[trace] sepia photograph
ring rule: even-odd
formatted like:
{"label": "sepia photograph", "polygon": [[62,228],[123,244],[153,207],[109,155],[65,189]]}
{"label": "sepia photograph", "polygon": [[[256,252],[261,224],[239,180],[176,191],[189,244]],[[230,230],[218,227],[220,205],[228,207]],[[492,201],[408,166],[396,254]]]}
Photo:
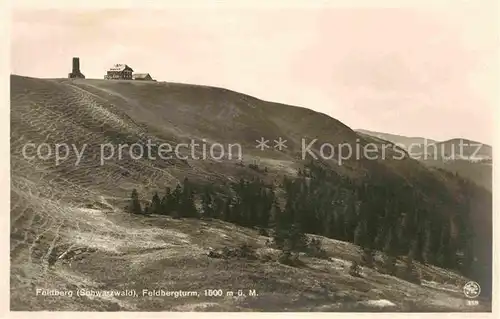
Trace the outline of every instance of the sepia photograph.
{"label": "sepia photograph", "polygon": [[101,0],[100,6],[51,4],[11,5],[9,22],[10,184],[10,221],[9,308],[11,312],[167,312],[484,313],[492,314],[493,288],[493,151],[499,68],[497,1],[375,1],[294,1],[286,2],[200,1],[195,4],[179,1],[130,1],[131,7]]}

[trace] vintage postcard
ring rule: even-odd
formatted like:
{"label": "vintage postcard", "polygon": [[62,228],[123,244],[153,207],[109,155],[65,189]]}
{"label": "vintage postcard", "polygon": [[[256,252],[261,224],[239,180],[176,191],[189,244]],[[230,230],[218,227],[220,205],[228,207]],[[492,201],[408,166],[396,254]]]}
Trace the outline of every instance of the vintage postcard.
{"label": "vintage postcard", "polygon": [[95,6],[44,2],[10,6],[10,311],[141,312],[343,312],[492,313],[493,287],[493,120],[498,82],[498,33],[495,1],[374,1],[216,2],[148,1],[129,6],[103,1]]}

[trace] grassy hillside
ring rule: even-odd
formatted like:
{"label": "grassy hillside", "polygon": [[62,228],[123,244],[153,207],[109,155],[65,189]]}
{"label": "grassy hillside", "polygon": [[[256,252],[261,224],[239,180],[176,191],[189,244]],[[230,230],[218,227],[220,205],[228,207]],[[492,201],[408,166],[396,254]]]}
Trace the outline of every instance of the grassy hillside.
{"label": "grassy hillside", "polygon": [[[269,181],[295,175],[303,163],[301,145],[317,139],[312,151],[319,155],[321,143],[363,145],[373,142],[372,138],[360,135],[335,119],[303,108],[268,102],[224,89],[172,83],[93,80],[42,79],[11,76],[11,305],[13,309],[122,310],[327,310],[374,309],[378,306],[369,300],[388,299],[395,310],[476,310],[465,306],[460,286],[466,279],[452,272],[430,266],[419,265],[424,273],[433,273],[422,286],[401,283],[400,279],[375,273],[364,279],[350,278],[343,269],[356,255],[356,245],[329,239],[323,239],[333,260],[309,260],[306,269],[295,269],[272,261],[273,250],[263,247],[265,239],[254,231],[217,221],[172,220],[166,217],[136,218],[122,211],[132,189],[137,188],[142,199],[149,199],[152,192],[172,186],[186,177],[194,181],[210,181],[220,184],[262,174],[248,167],[249,163],[257,163],[269,172],[262,177]],[[345,155],[345,149],[332,158],[324,161],[331,170],[351,180],[378,184],[403,182],[410,186],[407,192],[423,194],[422,208],[430,210],[454,223],[464,196],[471,200],[471,222],[476,233],[475,245],[483,276],[481,282],[486,292],[491,269],[491,194],[464,188],[456,177],[409,158],[393,159],[400,154],[395,148],[386,150],[385,159],[372,160],[353,156],[339,160],[338,154]],[[110,297],[61,299],[35,296],[33,290],[40,287],[53,288],[137,289],[163,287],[171,289],[257,289],[260,298],[169,298],[121,298]],[[242,162],[236,158],[196,160],[186,148],[181,151],[187,159],[136,158],[126,150],[119,157],[118,145],[152,142],[176,145],[192,140],[209,143],[239,143],[242,147]],[[209,247],[234,245],[247,241],[272,257],[270,262],[240,262],[225,263],[208,259],[205,254]],[[56,162],[54,147],[64,143],[70,146],[67,157]],[[49,157],[35,156],[34,149],[44,142],[53,149]],[[106,144],[115,146],[115,154],[102,162],[101,148]],[[270,140],[270,148],[262,151],[254,146],[261,137]],[[273,148],[273,140],[280,138],[287,140],[287,148],[280,151]],[[22,148],[28,143],[35,143],[24,153]],[[490,307],[486,300],[481,307]]]}

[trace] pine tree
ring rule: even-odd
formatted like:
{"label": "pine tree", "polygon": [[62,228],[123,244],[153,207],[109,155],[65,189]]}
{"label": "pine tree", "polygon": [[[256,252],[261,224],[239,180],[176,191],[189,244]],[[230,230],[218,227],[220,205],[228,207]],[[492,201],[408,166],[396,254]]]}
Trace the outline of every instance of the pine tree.
{"label": "pine tree", "polygon": [[458,250],[462,252],[462,259],[460,263],[460,272],[465,276],[470,278],[474,273],[474,268],[478,268],[474,265],[475,252],[474,251],[474,232],[471,226],[472,224],[470,217],[470,212],[472,209],[472,205],[470,197],[465,197],[463,203],[460,208],[461,214],[458,214],[457,219],[457,225],[459,234],[458,238],[459,246]]}
{"label": "pine tree", "polygon": [[384,271],[388,274],[392,276],[395,276],[397,272],[397,268],[396,266],[397,260],[395,256],[387,255],[386,254],[384,261]]}
{"label": "pine tree", "polygon": [[362,261],[363,265],[367,266],[368,267],[373,267],[374,265],[375,257],[374,259],[374,254],[375,252],[370,248],[364,248],[363,250]]}
{"label": "pine tree", "polygon": [[218,196],[215,196],[213,202],[213,209],[212,214],[213,212],[213,218],[221,219],[225,218],[223,217],[224,207],[224,200]]}
{"label": "pine tree", "polygon": [[406,259],[405,271],[404,275],[404,279],[412,283],[421,284],[420,275],[417,270],[413,263],[413,258],[409,255]]}
{"label": "pine tree", "polygon": [[461,273],[466,276],[471,276],[474,272],[474,257],[473,240],[469,240],[464,248],[463,253],[463,258],[461,266]]}
{"label": "pine tree", "polygon": [[292,224],[288,231],[287,241],[285,249],[289,250],[293,252],[297,253],[306,249],[308,244],[308,239],[307,237],[302,230],[301,226],[297,224]]}
{"label": "pine tree", "polygon": [[397,268],[396,267],[397,260],[396,256],[397,252],[397,246],[396,239],[394,235],[395,233],[391,227],[388,232],[386,236],[383,251],[385,253],[384,264],[384,269],[386,273],[393,276],[396,275]]}
{"label": "pine tree", "polygon": [[182,192],[182,188],[180,184],[177,184],[172,194],[172,200],[174,205],[178,205],[180,203]]}
{"label": "pine tree", "polygon": [[276,199],[273,203],[270,215],[270,222],[274,228],[277,224],[283,216],[283,212],[282,212],[278,202]]}
{"label": "pine tree", "polygon": [[358,213],[358,205],[356,199],[357,195],[357,191],[354,191],[352,195],[349,199],[347,205],[347,209],[345,217],[345,221],[346,239],[351,242],[355,242],[355,237],[356,228],[360,220]]}
{"label": "pine tree", "polygon": [[392,235],[396,232],[393,231],[393,229],[389,229],[389,230],[386,235],[384,246],[383,250],[387,255],[394,256],[397,254],[397,247],[396,238]]}
{"label": "pine tree", "polygon": [[326,237],[333,238],[337,238],[335,237],[336,233],[335,220],[335,215],[333,212],[324,217],[325,221],[323,226],[322,235]]}
{"label": "pine tree", "polygon": [[223,220],[228,222],[232,222],[232,202],[231,198],[227,198],[224,204]]}
{"label": "pine tree", "polygon": [[267,192],[268,191],[264,190],[261,193],[262,207],[261,205],[260,213],[258,217],[258,226],[265,228],[269,227],[269,223],[271,218],[271,214],[273,209],[273,206],[275,202],[275,198],[274,193],[272,187],[271,190]]}
{"label": "pine tree", "polygon": [[418,239],[416,239],[412,241],[410,247],[408,254],[409,258],[411,258],[411,260],[413,260],[417,259],[418,255]]}
{"label": "pine tree", "polygon": [[437,253],[437,262],[439,266],[446,268],[452,268],[451,258],[451,254],[455,253],[451,249],[450,235],[449,222],[445,221],[442,228],[441,233],[441,238],[440,245],[439,249]]}
{"label": "pine tree", "polygon": [[346,240],[348,239],[346,229],[346,221],[344,216],[345,215],[341,213],[337,215],[336,215],[334,228],[335,226],[335,233],[333,238],[336,238],[342,240]]}
{"label": "pine tree", "polygon": [[275,208],[275,223],[273,240],[277,247],[282,250],[291,252],[295,252],[299,251],[304,248],[304,244],[307,244],[307,238],[303,232],[301,226],[292,219],[292,216],[290,216],[290,206],[288,212],[285,208],[285,211],[281,212],[278,205],[276,203]]}
{"label": "pine tree", "polygon": [[241,202],[237,201],[238,202],[233,202],[233,203],[230,209],[230,216],[229,221],[238,225],[244,225],[245,222],[243,217],[242,210],[242,206]]}
{"label": "pine tree", "polygon": [[430,228],[431,227],[426,227],[424,235],[424,243],[422,255],[423,259],[424,262],[428,264],[433,264],[435,261],[434,254],[432,250],[432,232]]}
{"label": "pine tree", "polygon": [[213,218],[214,216],[214,205],[210,189],[206,186],[204,192],[202,196],[202,204],[201,202],[203,213],[203,217],[206,218]]}
{"label": "pine tree", "polygon": [[162,208],[161,201],[159,196],[157,192],[155,192],[152,198],[152,199],[150,207],[150,213],[153,214],[161,214],[163,213]]}
{"label": "pine tree", "polygon": [[374,240],[374,246],[378,248],[382,248],[382,250],[385,246],[385,239],[387,233],[385,229],[383,228],[381,228],[377,233],[377,235]]}
{"label": "pine tree", "polygon": [[309,242],[307,236],[303,232],[299,224],[284,224],[278,223],[275,229],[273,236],[273,240],[276,246],[283,251],[283,252],[279,260],[282,263],[290,265],[297,265],[301,263],[298,257],[300,251],[304,251],[307,249]]}
{"label": "pine tree", "polygon": [[129,207],[129,212],[135,214],[141,214],[143,213],[139,199],[137,190],[135,188],[132,190]]}
{"label": "pine tree", "polygon": [[150,204],[148,203],[146,203],[143,213],[145,215],[151,215],[152,212],[151,211]]}
{"label": "pine tree", "polygon": [[180,195],[179,206],[179,212],[181,217],[194,218],[198,217],[198,211],[196,208],[194,201],[194,191],[190,182],[186,177],[184,180],[182,192]]}
{"label": "pine tree", "polygon": [[182,188],[180,184],[177,184],[175,188],[170,197],[169,210],[171,213],[172,217],[177,218],[178,218],[182,217],[181,210],[181,204]]}
{"label": "pine tree", "polygon": [[171,215],[173,206],[172,203],[172,196],[171,189],[168,187],[167,186],[165,193],[165,194],[161,200],[161,208],[162,214],[167,215]]}
{"label": "pine tree", "polygon": [[366,222],[365,220],[361,220],[358,224],[355,231],[354,236],[354,243],[362,248],[366,247],[368,239],[367,236]]}

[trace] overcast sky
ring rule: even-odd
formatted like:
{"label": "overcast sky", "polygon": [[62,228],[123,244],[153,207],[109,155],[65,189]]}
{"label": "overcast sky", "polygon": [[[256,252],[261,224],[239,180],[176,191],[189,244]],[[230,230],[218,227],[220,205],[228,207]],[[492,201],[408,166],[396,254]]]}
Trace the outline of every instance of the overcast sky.
{"label": "overcast sky", "polygon": [[12,18],[11,37],[11,73],[36,77],[66,77],[71,70],[71,57],[80,56],[81,71],[89,78],[102,78],[107,68],[116,63],[127,63],[137,72],[148,72],[157,80],[218,86],[249,94],[262,99],[307,107],[330,115],[354,129],[360,128],[398,134],[442,139],[464,137],[492,144],[493,121],[498,73],[497,29],[494,1],[455,1],[453,6],[437,6],[409,5],[403,8],[289,7],[218,7],[111,10],[51,10],[15,9]]}

